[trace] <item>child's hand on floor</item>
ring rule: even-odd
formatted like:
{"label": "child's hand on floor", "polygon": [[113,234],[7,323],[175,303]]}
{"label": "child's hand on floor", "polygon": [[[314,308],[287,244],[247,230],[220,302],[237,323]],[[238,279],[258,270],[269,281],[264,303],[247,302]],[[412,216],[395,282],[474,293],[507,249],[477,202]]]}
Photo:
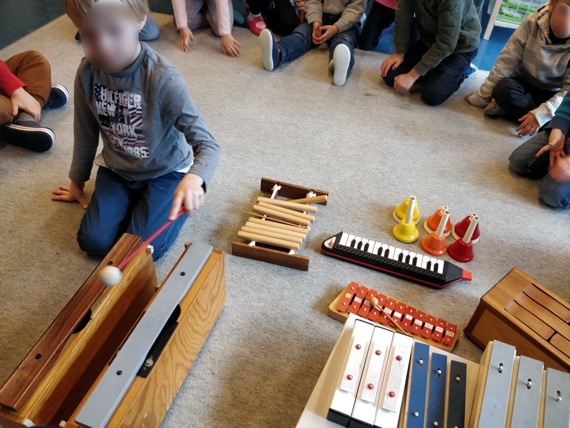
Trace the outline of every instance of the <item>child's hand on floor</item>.
{"label": "child's hand on floor", "polygon": [[202,207],[205,200],[205,195],[203,187],[202,188],[204,182],[202,178],[192,173],[187,173],[183,179],[180,182],[174,192],[174,198],[171,211],[169,215],[169,220],[175,220],[181,208],[184,207],[185,212],[189,214],[193,211]]}
{"label": "child's hand on floor", "polygon": [[385,78],[387,74],[390,69],[394,70],[398,68],[400,66],[404,59],[404,55],[395,53],[386,58],[382,63],[381,68],[381,76]]}
{"label": "child's hand on floor", "polygon": [[11,116],[16,117],[20,109],[28,113],[33,117],[36,122],[39,122],[41,115],[41,107],[38,101],[33,97],[22,87],[20,87],[13,92],[10,97],[12,108]]}
{"label": "child's hand on floor", "polygon": [[334,35],[338,34],[339,30],[337,26],[335,25],[327,25],[323,26],[320,26],[319,30],[322,34],[315,39],[313,35],[315,44],[321,44],[326,42],[331,39]]}
{"label": "child's hand on floor", "polygon": [[556,153],[554,161],[554,166],[550,168],[549,173],[552,178],[556,181],[561,182],[566,182],[570,181],[570,157],[567,157],[563,151]]}
{"label": "child's hand on floor", "polygon": [[550,162],[549,164],[550,168],[553,168],[555,163],[555,158],[560,158],[565,156],[564,148],[566,139],[566,135],[559,129],[555,128],[552,128],[550,135],[548,144],[543,147],[539,150],[535,156],[536,159],[548,151],[550,152]]}
{"label": "child's hand on floor", "polygon": [[241,45],[237,41],[232,35],[221,36],[222,53],[227,54],[233,57],[239,57],[240,53],[239,49],[240,49]]}
{"label": "child's hand on floor", "polygon": [[532,136],[536,134],[540,128],[540,126],[536,118],[533,114],[529,112],[517,120],[522,123],[517,127],[516,131],[519,137],[526,136]]}
{"label": "child's hand on floor", "polygon": [[183,28],[179,28],[180,41],[180,47],[182,51],[187,52],[189,51],[190,43],[192,43],[194,39],[194,37],[192,31],[187,27]]}
{"label": "child's hand on floor", "polygon": [[465,100],[470,104],[474,106],[482,108],[486,107],[489,103],[490,102],[486,100],[481,97],[478,93],[478,91],[475,91],[465,96]]}
{"label": "child's hand on floor", "polygon": [[413,84],[417,81],[420,76],[413,68],[410,72],[396,76],[394,80],[394,89],[400,94],[404,94],[408,93]]}
{"label": "child's hand on floor", "polygon": [[51,199],[55,201],[72,202],[77,201],[84,210],[88,207],[88,203],[84,191],[84,183],[79,183],[71,180],[70,186],[63,185],[58,188],[51,193],[54,195]]}

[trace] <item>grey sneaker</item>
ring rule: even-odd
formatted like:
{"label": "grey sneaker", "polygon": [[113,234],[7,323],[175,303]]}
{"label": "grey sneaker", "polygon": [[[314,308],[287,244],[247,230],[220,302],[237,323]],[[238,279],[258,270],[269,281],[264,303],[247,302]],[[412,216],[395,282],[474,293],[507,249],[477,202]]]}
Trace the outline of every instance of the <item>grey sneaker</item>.
{"label": "grey sneaker", "polygon": [[505,115],[506,114],[506,110],[499,105],[496,101],[495,99],[492,99],[490,103],[485,107],[484,112],[485,115],[491,118],[499,118]]}
{"label": "grey sneaker", "polygon": [[342,86],[345,84],[347,76],[351,58],[351,54],[349,48],[343,44],[338,44],[333,53],[333,58],[329,64],[329,69],[333,74],[333,81],[334,85],[338,86]]}

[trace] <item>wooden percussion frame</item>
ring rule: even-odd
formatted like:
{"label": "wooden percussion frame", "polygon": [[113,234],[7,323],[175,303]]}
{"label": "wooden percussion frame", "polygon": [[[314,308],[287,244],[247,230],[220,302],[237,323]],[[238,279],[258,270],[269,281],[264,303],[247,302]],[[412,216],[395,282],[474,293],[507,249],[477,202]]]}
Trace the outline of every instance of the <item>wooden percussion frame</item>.
{"label": "wooden percussion frame", "polygon": [[513,269],[484,295],[465,330],[466,335],[483,349],[490,340],[498,340],[514,345],[521,354],[544,361],[546,367],[570,372],[570,303],[518,269]]}
{"label": "wooden percussion frame", "polygon": [[[309,204],[327,205],[328,192],[269,179],[261,178],[260,192],[271,194],[270,198],[261,196],[257,198],[257,203],[253,208],[254,212],[246,212],[256,216],[257,218],[250,217],[247,224],[238,232],[238,236],[248,240],[249,244],[237,241],[232,241],[232,254],[238,256],[296,269],[305,271],[309,270],[309,257],[295,254],[308,233],[310,229],[309,225],[314,219],[316,208]],[[263,237],[258,234],[264,220],[274,227],[264,229]],[[302,205],[306,205],[306,210],[301,213]],[[248,225],[259,228],[253,231]],[[277,199],[278,196],[287,199]]]}
{"label": "wooden percussion frame", "polygon": [[[150,251],[142,251],[124,268],[122,280],[115,287],[105,287],[99,277],[101,269],[108,265],[117,265],[141,243],[141,239],[133,235],[125,234],[95,270],[0,389],[0,428],[13,428],[37,425],[63,426],[69,428],[83,427],[74,420],[95,389],[113,360],[119,357],[118,350],[126,346],[129,336],[152,307],[153,302],[164,296],[164,288],[174,275],[186,276],[186,257],[194,246],[188,245],[184,253],[162,285],[158,283]],[[224,253],[207,246],[211,250],[204,257],[202,267],[189,277],[194,279],[169,318],[147,355],[143,357],[145,362],[121,399],[105,427],[158,427],[204,343],[226,301]]]}

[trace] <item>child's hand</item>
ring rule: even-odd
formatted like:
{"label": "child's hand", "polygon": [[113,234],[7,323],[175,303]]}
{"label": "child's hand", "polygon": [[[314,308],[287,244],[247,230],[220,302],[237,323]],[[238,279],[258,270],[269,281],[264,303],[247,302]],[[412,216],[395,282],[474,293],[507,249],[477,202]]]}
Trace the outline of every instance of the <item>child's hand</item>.
{"label": "child's hand", "polygon": [[566,138],[566,136],[560,129],[554,128],[551,131],[548,144],[543,147],[539,150],[535,156],[537,158],[548,151],[550,151],[550,162],[549,164],[550,168],[554,168],[555,158],[558,157],[565,156],[564,149]]}
{"label": "child's hand", "polygon": [[10,97],[12,108],[11,116],[16,117],[20,109],[28,113],[33,117],[36,122],[39,122],[41,115],[41,107],[38,101],[33,97],[22,87],[20,87],[14,91]]}
{"label": "child's hand", "polygon": [[51,193],[54,195],[51,199],[55,201],[72,202],[77,201],[84,210],[88,207],[88,203],[85,197],[84,188],[84,183],[79,183],[71,180],[70,186],[63,185],[58,188]]}
{"label": "child's hand", "polygon": [[202,178],[197,175],[188,172],[174,191],[174,198],[171,211],[169,215],[169,220],[175,220],[181,208],[184,207],[185,212],[189,214],[193,211],[202,207],[205,199],[205,194],[202,186],[204,182]]}
{"label": "child's hand", "polygon": [[189,51],[189,47],[191,42],[193,42],[194,38],[192,31],[187,27],[179,29],[180,41],[180,46],[181,50],[185,52]]}
{"label": "child's hand", "polygon": [[394,80],[394,88],[397,93],[404,94],[408,93],[413,84],[417,81],[420,76],[413,68],[410,72],[396,76]]}
{"label": "child's hand", "polygon": [[312,25],[313,27],[312,36],[312,40],[314,44],[318,44],[317,42],[318,38],[322,35],[321,28],[321,23],[317,21],[314,21]]}
{"label": "child's hand", "polygon": [[465,100],[470,104],[474,106],[482,108],[486,107],[489,103],[488,101],[479,96],[478,91],[475,91],[465,96]]}
{"label": "child's hand", "polygon": [[529,112],[517,120],[522,123],[517,127],[516,131],[519,137],[526,136],[532,136],[536,134],[540,128],[540,126],[536,118],[533,114]]}
{"label": "child's hand", "polygon": [[550,168],[549,173],[552,178],[556,181],[561,182],[566,182],[570,181],[570,157],[567,157],[563,151],[559,152],[555,155],[554,166]]}
{"label": "child's hand", "polygon": [[239,57],[240,53],[239,49],[241,46],[237,40],[231,35],[221,36],[222,53],[227,54],[233,57]]}
{"label": "child's hand", "polygon": [[386,58],[382,63],[381,68],[381,76],[385,78],[387,74],[390,69],[394,70],[398,68],[400,66],[404,59],[404,55],[395,53]]}
{"label": "child's hand", "polygon": [[315,39],[315,38],[313,33],[313,37],[315,44],[320,44],[324,43],[329,40],[340,31],[336,25],[326,25],[324,26],[320,26],[319,30],[322,34]]}

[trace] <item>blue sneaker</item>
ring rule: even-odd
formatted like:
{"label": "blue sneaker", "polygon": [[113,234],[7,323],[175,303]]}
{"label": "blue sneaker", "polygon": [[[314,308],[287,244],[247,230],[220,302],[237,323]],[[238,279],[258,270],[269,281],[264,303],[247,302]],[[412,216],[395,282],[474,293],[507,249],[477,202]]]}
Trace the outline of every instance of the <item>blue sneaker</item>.
{"label": "blue sneaker", "polygon": [[62,85],[56,84],[57,85],[52,85],[49,97],[42,109],[55,109],[60,108],[66,105],[69,99],[69,93],[67,89]]}
{"label": "blue sneaker", "polygon": [[267,71],[271,71],[275,69],[279,64],[278,52],[278,48],[276,43],[272,32],[268,29],[264,29],[259,36],[263,63],[264,67]]}
{"label": "blue sneaker", "polygon": [[55,141],[55,133],[49,128],[43,127],[38,123],[32,120],[26,121],[17,121],[4,125],[0,127],[0,134],[5,141],[11,144],[19,146],[37,152],[44,152],[51,149]]}

